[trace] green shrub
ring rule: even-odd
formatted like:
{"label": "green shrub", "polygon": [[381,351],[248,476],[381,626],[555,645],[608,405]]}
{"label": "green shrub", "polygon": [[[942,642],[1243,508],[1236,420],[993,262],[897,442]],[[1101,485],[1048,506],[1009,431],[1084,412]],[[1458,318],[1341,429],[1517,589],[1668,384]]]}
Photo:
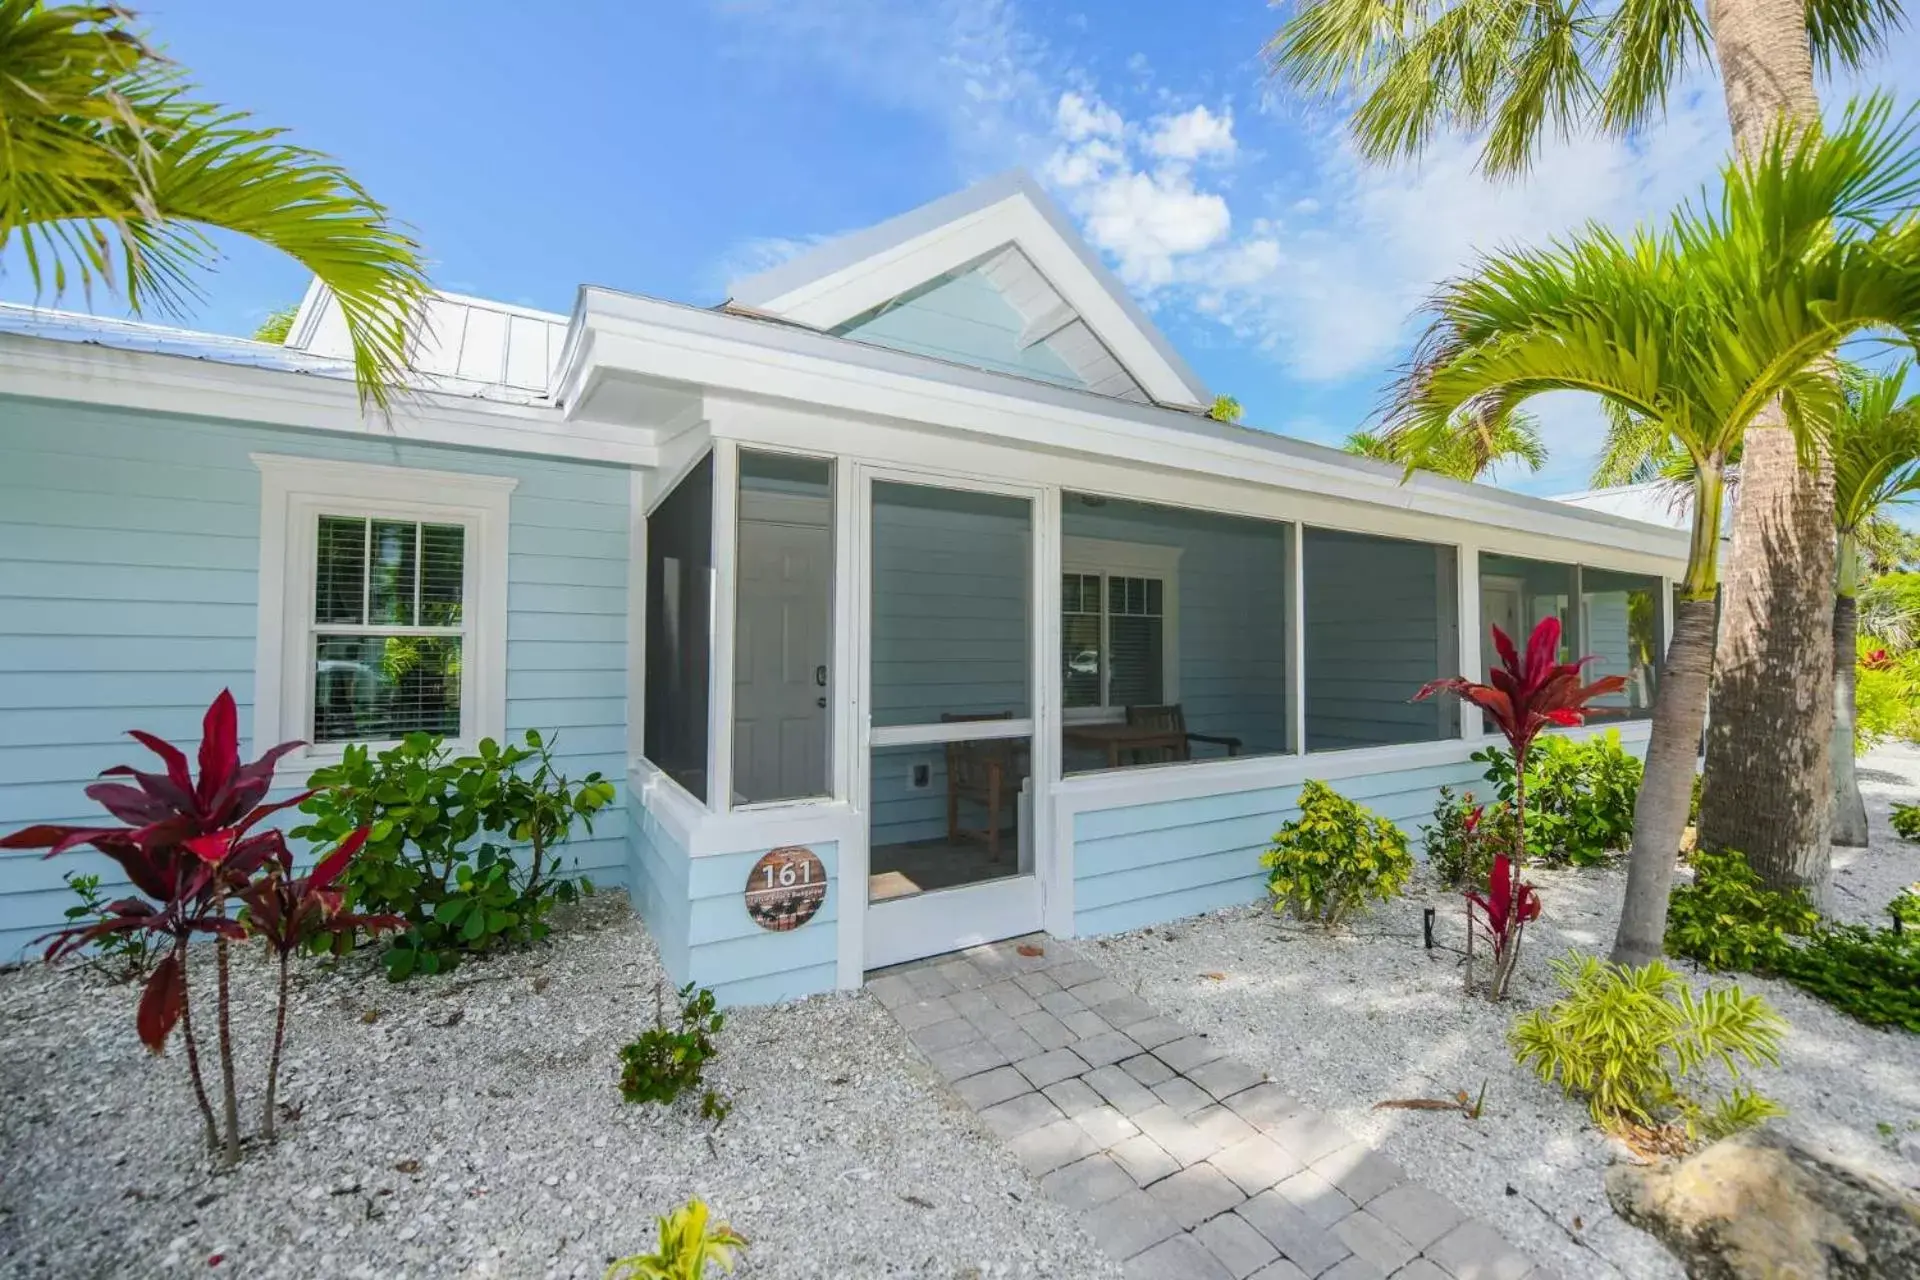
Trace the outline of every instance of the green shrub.
{"label": "green shrub", "polygon": [[1819,927],[1820,915],[1803,893],[1783,894],[1767,889],[1741,853],[1700,851],[1693,857],[1694,883],[1676,885],[1670,899],[1666,944],[1671,953],[1694,960],[1715,971],[1757,971],[1793,939],[1810,935]]}
{"label": "green shrub", "polygon": [[315,792],[300,807],[311,820],[291,834],[331,844],[363,825],[370,830],[366,845],[341,879],[348,906],[358,911],[400,915],[408,927],[390,942],[384,960],[391,980],[452,970],[461,954],[543,939],[551,906],[593,889],[586,879],[560,873],[556,851],[577,821],[590,832],[593,815],[613,800],[614,786],[596,772],[574,782],[556,768],[551,743],[530,729],[521,745],[482,740],[475,754],[456,757],[439,737],[417,732],[373,756],[365,747],[348,746],[340,764],[316,770],[308,782]]}
{"label": "green shrub", "polygon": [[1300,816],[1279,830],[1263,859],[1276,912],[1287,909],[1297,918],[1333,928],[1369,899],[1385,901],[1401,892],[1414,867],[1405,835],[1397,826],[1342,796],[1322,782],[1307,780],[1298,799]]}
{"label": "green shrub", "polygon": [[1920,841],[1920,805],[1896,804],[1891,807],[1891,824],[1897,834],[1904,839],[1911,841]]}
{"label": "green shrub", "polygon": [[[1566,995],[1554,1005],[1522,1015],[1509,1032],[1516,1060],[1571,1096],[1585,1100],[1595,1124],[1611,1130],[1631,1123],[1653,1128],[1678,1123],[1690,1137],[1716,1138],[1785,1112],[1775,1102],[1739,1087],[1740,1062],[1777,1064],[1779,1042],[1787,1026],[1761,997],[1745,995],[1738,987],[1710,989],[1696,996],[1677,973],[1657,960],[1641,968],[1614,965],[1574,952],[1551,963]],[[1714,1100],[1700,1097],[1702,1070],[1717,1061],[1735,1082],[1727,1094]]]}
{"label": "green shrub", "polygon": [[[1597,865],[1631,843],[1634,806],[1644,770],[1641,761],[1621,748],[1618,734],[1612,731],[1580,741],[1545,734],[1535,741],[1527,759],[1527,856],[1553,865]],[[1513,807],[1517,794],[1512,756],[1490,747],[1474,754],[1473,759],[1486,765],[1485,775],[1504,806]]]}
{"label": "green shrub", "polygon": [[1456,889],[1477,888],[1486,884],[1495,854],[1501,849],[1503,833],[1510,846],[1513,824],[1510,812],[1505,806],[1484,806],[1477,803],[1472,791],[1456,796],[1450,787],[1440,787],[1431,822],[1420,829],[1428,867],[1443,885]]}
{"label": "green shrub", "polygon": [[[92,964],[116,982],[129,982],[148,973],[155,961],[158,942],[157,936],[143,929],[102,933],[93,943]],[[79,898],[79,902],[66,908],[63,915],[70,927],[86,927],[101,923],[111,916],[109,899],[100,890],[101,878],[98,874],[67,872],[62,879]]]}
{"label": "green shrub", "polygon": [[1887,739],[1920,741],[1920,649],[1899,650],[1879,638],[1863,634],[1858,638],[1855,677],[1855,752],[1862,752]]}
{"label": "green shrub", "polygon": [[1803,894],[1768,890],[1738,852],[1696,855],[1694,885],[1676,887],[1670,908],[1666,945],[1671,952],[1717,969],[1738,970],[1786,979],[1867,1025],[1898,1026],[1920,1034],[1920,932],[1907,932],[1901,912],[1920,909],[1908,890],[1897,896],[1888,908],[1900,928],[1824,924]]}
{"label": "green shrub", "polygon": [[[718,1011],[714,992],[688,983],[677,991],[678,1011],[674,1027],[667,1024],[661,987],[656,988],[656,1023],[621,1051],[620,1093],[627,1102],[654,1102],[669,1106],[682,1095],[702,1088],[707,1063],[719,1054],[714,1039],[724,1025],[725,1015]],[[705,1091],[701,1105],[701,1114],[717,1123],[724,1119],[731,1105],[714,1090]]]}
{"label": "green shrub", "polygon": [[1895,931],[1903,933],[1911,932],[1920,933],[1920,881],[1902,890],[1889,902],[1887,910],[1894,923]]}

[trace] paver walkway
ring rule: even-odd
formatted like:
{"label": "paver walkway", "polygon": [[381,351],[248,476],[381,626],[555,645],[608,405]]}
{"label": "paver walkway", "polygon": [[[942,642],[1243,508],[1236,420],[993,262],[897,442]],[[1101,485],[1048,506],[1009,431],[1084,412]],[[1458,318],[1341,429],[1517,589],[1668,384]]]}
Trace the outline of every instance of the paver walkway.
{"label": "paver walkway", "polygon": [[1038,938],[997,944],[875,975],[867,985],[988,1129],[1010,1145],[1051,1198],[1080,1213],[1092,1238],[1124,1265],[1129,1280],[1299,1280],[1303,1277],[1355,1280],[1543,1280],[1549,1277],[1485,1223],[1471,1218],[1329,1119],[1285,1096],[1260,1070],[1224,1054],[1114,981],[1067,943]]}

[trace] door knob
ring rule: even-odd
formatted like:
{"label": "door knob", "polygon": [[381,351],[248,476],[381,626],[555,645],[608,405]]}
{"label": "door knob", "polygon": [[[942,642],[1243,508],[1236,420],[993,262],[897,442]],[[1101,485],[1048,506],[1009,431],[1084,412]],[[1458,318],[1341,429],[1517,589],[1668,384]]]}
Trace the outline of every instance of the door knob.
{"label": "door knob", "polygon": [[816,686],[825,688],[828,682],[827,669],[826,665],[822,664],[816,667],[815,678]]}

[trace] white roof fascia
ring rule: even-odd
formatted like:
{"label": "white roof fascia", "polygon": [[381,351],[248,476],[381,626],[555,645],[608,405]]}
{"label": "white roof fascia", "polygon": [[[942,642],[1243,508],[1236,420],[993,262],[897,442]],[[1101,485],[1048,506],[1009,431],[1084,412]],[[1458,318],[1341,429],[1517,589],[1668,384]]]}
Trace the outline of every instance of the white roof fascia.
{"label": "white roof fascia", "polygon": [[1075,230],[1068,218],[1027,173],[1016,169],[867,229],[833,241],[779,266],[733,283],[731,300],[735,305],[821,330],[832,329],[950,271],[972,264],[1009,244],[1017,245],[1151,397],[1161,404],[1206,407],[1213,401],[1211,392]]}
{"label": "white roof fascia", "polygon": [[389,415],[362,409],[354,382],[341,378],[223,363],[207,359],[0,333],[0,386],[8,395],[231,421],[648,467],[657,464],[658,452],[651,430],[568,421],[558,408],[409,390],[399,391]]}
{"label": "white roof fascia", "polygon": [[782,324],[587,286],[580,295],[570,353],[577,365],[562,368],[558,385],[577,391],[593,373],[584,364],[738,394],[952,429],[1032,448],[1056,449],[1243,481],[1507,529],[1525,527],[1546,537],[1645,554],[1684,564],[1688,541],[1683,533],[1551,500],[1419,473],[1403,480],[1403,468],[1348,455],[1337,449],[1174,411],[846,340]]}

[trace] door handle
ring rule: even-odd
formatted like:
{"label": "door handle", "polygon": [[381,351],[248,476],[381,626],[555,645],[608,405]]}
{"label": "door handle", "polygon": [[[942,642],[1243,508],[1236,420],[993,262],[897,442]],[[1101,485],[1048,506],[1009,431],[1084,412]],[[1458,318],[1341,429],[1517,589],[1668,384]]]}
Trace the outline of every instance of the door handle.
{"label": "door handle", "polygon": [[827,699],[823,696],[816,699],[816,705],[820,708],[825,708],[827,704]]}
{"label": "door handle", "polygon": [[828,682],[827,667],[824,663],[816,667],[815,676],[815,682],[818,687],[825,688]]}

